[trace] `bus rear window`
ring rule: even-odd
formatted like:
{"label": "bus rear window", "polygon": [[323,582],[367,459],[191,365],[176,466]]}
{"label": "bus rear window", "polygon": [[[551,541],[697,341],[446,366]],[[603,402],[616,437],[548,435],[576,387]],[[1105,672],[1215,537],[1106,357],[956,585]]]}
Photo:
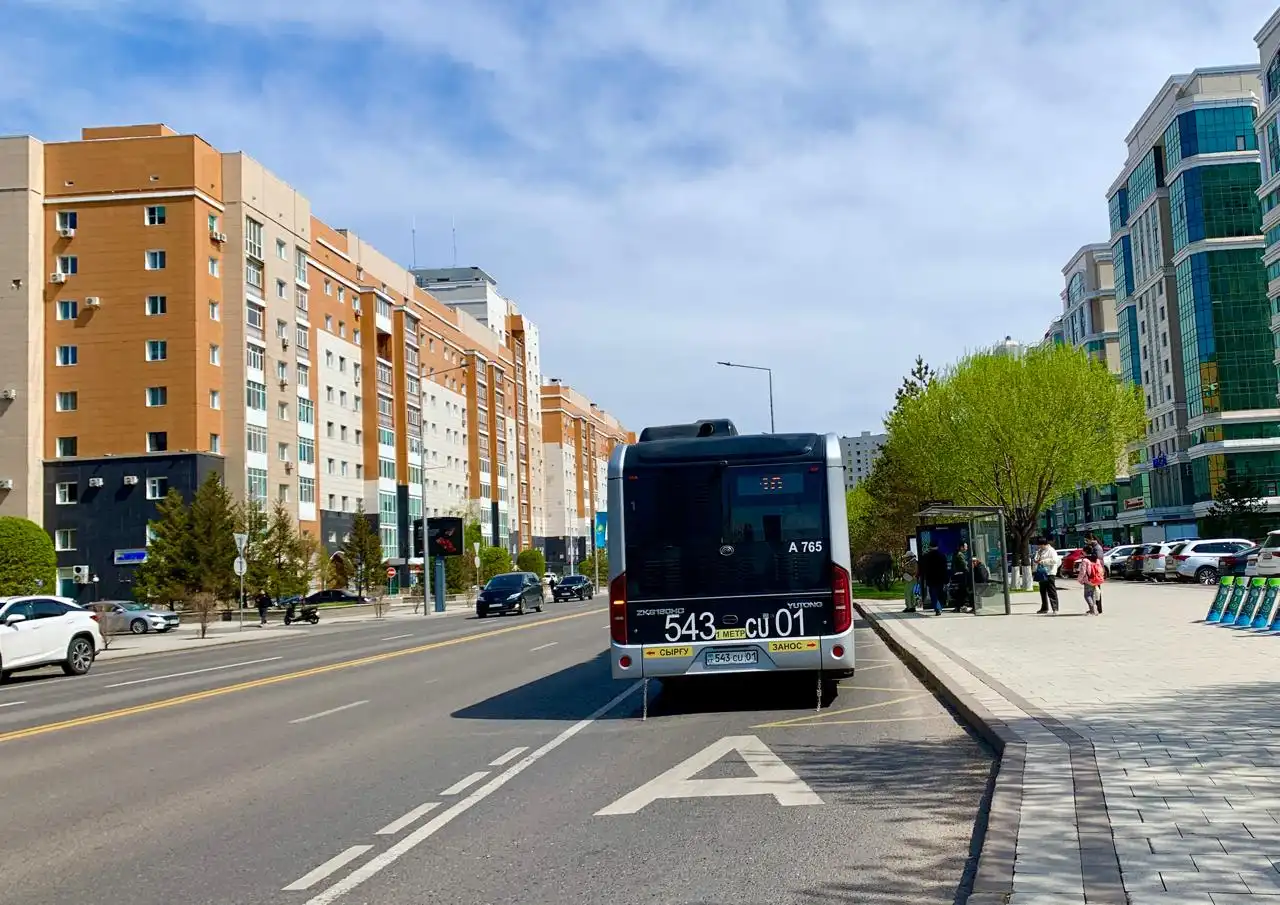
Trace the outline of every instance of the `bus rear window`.
{"label": "bus rear window", "polygon": [[825,497],[825,471],[821,466],[805,464],[778,467],[702,465],[641,469],[626,481],[625,538],[629,601],[690,597],[734,596],[830,589]]}

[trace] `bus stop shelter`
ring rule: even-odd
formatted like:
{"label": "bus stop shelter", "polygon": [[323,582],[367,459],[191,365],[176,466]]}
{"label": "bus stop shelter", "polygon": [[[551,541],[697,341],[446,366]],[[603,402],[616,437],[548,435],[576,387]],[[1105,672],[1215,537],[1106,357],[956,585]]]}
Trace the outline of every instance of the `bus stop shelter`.
{"label": "bus stop shelter", "polygon": [[1003,513],[999,508],[932,503],[917,514],[917,557],[922,555],[935,540],[950,562],[955,563],[961,544],[967,543],[969,548],[962,572],[953,568],[953,582],[961,593],[969,593],[975,615],[1012,614],[1005,523]]}

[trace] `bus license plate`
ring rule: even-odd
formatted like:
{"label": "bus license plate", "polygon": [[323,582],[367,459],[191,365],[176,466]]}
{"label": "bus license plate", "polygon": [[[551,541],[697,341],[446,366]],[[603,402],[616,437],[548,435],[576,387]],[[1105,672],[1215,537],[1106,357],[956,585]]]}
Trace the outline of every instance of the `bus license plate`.
{"label": "bus license plate", "polygon": [[756,665],[758,661],[758,651],[754,649],[745,649],[747,650],[707,651],[706,662],[706,667],[734,667],[748,665]]}

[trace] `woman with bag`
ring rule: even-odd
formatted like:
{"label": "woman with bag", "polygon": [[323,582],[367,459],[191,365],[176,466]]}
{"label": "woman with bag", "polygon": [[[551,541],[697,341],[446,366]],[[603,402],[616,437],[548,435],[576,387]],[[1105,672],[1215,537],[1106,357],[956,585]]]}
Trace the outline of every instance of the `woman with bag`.
{"label": "woman with bag", "polygon": [[1078,578],[1083,588],[1084,597],[1089,615],[1102,614],[1102,600],[1101,587],[1105,579],[1105,571],[1096,550],[1091,548],[1081,561],[1078,571]]}
{"label": "woman with bag", "polygon": [[1038,585],[1042,604],[1038,614],[1058,613],[1059,602],[1056,584],[1056,576],[1062,560],[1047,538],[1042,538],[1033,560],[1034,571],[1033,576]]}

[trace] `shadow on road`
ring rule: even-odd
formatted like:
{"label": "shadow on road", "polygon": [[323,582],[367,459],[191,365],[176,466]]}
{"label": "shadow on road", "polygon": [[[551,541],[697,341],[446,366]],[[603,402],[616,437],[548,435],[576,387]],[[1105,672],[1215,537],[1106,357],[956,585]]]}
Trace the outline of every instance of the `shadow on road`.
{"label": "shadow on road", "polygon": [[[593,658],[451,713],[454,718],[482,720],[529,720],[574,721],[585,718],[628,686],[612,679],[608,651],[603,651]],[[638,693],[634,698],[637,707],[640,701]]]}

